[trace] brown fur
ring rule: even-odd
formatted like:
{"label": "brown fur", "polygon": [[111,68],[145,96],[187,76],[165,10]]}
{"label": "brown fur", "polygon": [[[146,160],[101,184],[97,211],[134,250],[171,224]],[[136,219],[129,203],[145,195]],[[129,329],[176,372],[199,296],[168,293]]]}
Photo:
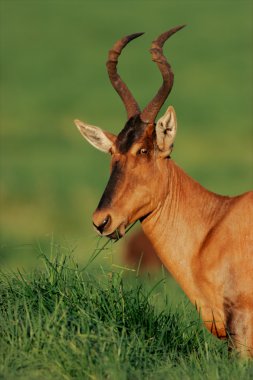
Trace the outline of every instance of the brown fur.
{"label": "brown fur", "polygon": [[206,326],[210,332],[219,338],[229,338],[232,346],[237,348],[241,353],[253,356],[253,192],[234,197],[221,196],[208,191],[182,171],[173,161],[169,159],[175,138],[177,128],[176,115],[173,107],[169,107],[164,116],[154,126],[156,117],[172,88],[174,76],[171,67],[163,54],[163,44],[169,37],[183,27],[179,26],[159,36],[152,44],[151,54],[163,77],[163,83],[155,97],[142,112],[128,89],[117,73],[117,59],[123,48],[129,41],[141,35],[140,33],[128,36],[118,41],[109,53],[109,59],[107,64],[110,80],[124,102],[129,120],[117,137],[78,120],[74,121],[82,135],[94,146],[104,152],[110,152],[112,156],[110,179],[97,209],[93,215],[93,225],[100,234],[113,238],[124,235],[127,226],[140,218],[145,232],[163,264],[175,278],[192,302],[196,304]]}
{"label": "brown fur", "polygon": [[[160,260],[175,278],[192,302],[196,304],[206,326],[210,332],[220,338],[230,337],[232,343],[240,352],[253,355],[253,229],[253,192],[234,197],[225,197],[210,192],[188,176],[171,160],[160,157],[155,147],[150,151],[152,135],[148,130],[131,148],[126,154],[120,154],[114,146],[112,159],[120,161],[122,170],[125,173],[118,182],[109,207],[104,207],[97,209],[93,216],[93,221],[97,226],[108,213],[112,221],[103,234],[108,235],[112,234],[117,228],[121,228],[141,218],[143,228],[155,249]],[[141,147],[148,147],[149,153],[143,157],[137,154]]]}

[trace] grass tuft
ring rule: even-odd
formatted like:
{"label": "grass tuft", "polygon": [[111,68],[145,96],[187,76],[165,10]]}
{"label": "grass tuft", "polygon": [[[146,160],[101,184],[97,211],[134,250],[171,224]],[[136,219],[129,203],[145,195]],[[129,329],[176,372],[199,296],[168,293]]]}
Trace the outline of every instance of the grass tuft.
{"label": "grass tuft", "polygon": [[45,268],[34,270],[31,274],[17,273],[1,273],[0,280],[0,333],[1,345],[0,374],[1,378],[48,379],[143,379],[186,378],[213,379],[250,378],[253,370],[252,362],[239,362],[235,357],[228,357],[226,346],[207,334],[194,310],[185,302],[173,308],[169,302],[169,293],[163,285],[164,279],[155,284],[148,284],[137,277],[131,278],[124,276],[124,272],[98,271],[92,274],[78,268],[77,264],[70,257],[58,255],[52,261],[43,254],[39,257]]}

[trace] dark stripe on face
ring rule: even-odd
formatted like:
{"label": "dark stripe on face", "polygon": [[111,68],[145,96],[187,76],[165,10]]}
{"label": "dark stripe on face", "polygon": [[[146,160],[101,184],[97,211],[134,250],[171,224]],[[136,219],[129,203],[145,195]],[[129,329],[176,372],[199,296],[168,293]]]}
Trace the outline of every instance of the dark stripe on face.
{"label": "dark stripe on face", "polygon": [[135,142],[137,142],[140,137],[142,136],[145,131],[146,127],[146,124],[142,122],[139,115],[137,115],[129,119],[124,128],[119,134],[117,138],[116,145],[120,153],[124,154],[128,152]]}
{"label": "dark stripe on face", "polygon": [[118,183],[123,176],[121,165],[119,161],[117,161],[113,166],[110,178],[104,192],[98,205],[97,209],[101,209],[110,206],[113,197],[116,191],[116,188]]}

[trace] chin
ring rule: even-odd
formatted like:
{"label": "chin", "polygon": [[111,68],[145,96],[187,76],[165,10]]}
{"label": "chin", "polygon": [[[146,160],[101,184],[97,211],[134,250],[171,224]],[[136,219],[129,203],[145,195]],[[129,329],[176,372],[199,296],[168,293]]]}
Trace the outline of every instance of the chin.
{"label": "chin", "polygon": [[119,233],[116,229],[116,231],[108,235],[106,235],[106,237],[112,240],[115,240],[116,241],[120,239],[120,237],[121,239],[123,235],[119,234]]}
{"label": "chin", "polygon": [[123,237],[125,234],[126,228],[126,224],[124,223],[122,223],[119,227],[114,230],[113,232],[106,235],[103,236],[105,236],[109,238],[109,239],[116,240],[116,241]]}

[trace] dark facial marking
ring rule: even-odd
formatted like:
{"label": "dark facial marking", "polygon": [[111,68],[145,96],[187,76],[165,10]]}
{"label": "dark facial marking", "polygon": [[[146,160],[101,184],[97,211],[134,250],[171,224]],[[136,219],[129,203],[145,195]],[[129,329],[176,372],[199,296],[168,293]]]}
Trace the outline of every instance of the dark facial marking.
{"label": "dark facial marking", "polygon": [[126,125],[123,129],[119,134],[117,138],[116,143],[117,148],[121,154],[127,153],[136,141],[142,136],[145,131],[147,125],[140,119],[140,115],[135,115],[127,121]]}
{"label": "dark facial marking", "polygon": [[120,162],[118,161],[114,163],[110,177],[106,187],[99,203],[97,209],[101,209],[110,206],[111,202],[117,186],[117,184],[121,178],[122,178],[123,174]]}

